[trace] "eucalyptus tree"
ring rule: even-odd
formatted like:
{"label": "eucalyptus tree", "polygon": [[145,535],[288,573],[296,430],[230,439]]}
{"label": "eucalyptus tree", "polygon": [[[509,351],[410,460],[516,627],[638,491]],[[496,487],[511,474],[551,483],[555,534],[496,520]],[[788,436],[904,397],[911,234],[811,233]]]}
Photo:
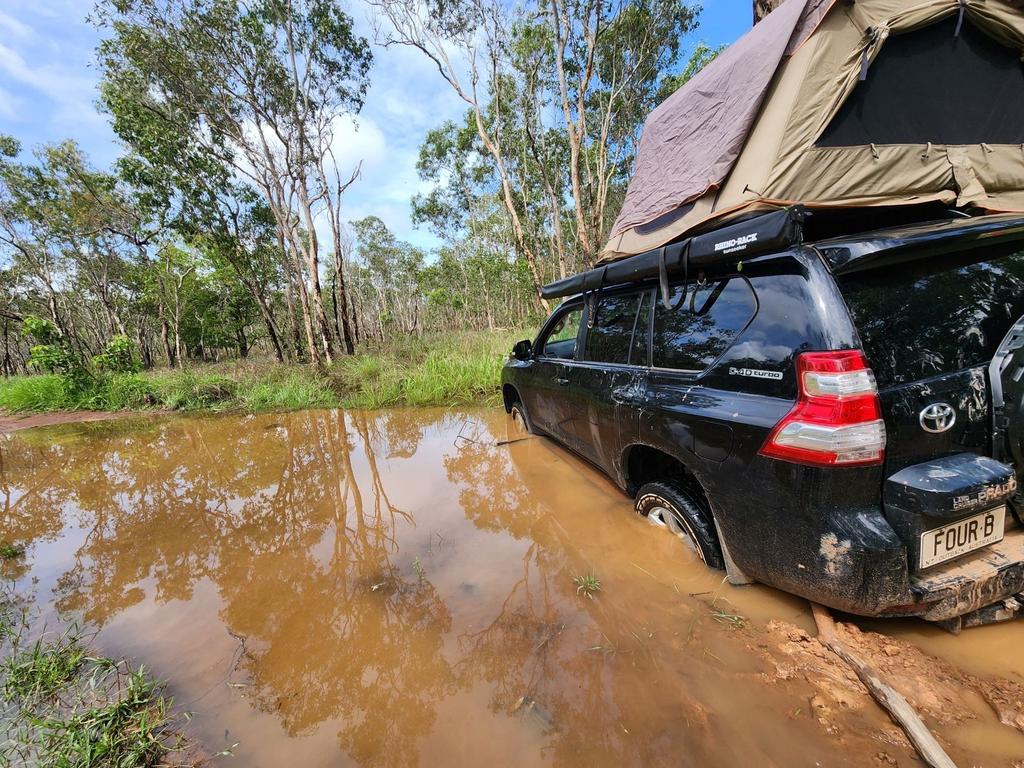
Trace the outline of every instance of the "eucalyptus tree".
{"label": "eucalyptus tree", "polygon": [[663,77],[675,70],[687,36],[696,26],[696,11],[686,3],[669,0],[541,0],[540,17],[551,30],[553,82],[569,150],[568,166],[578,247],[588,267],[596,260],[621,201],[614,194],[623,188],[644,119],[657,102]]}
{"label": "eucalyptus tree", "polygon": [[[333,150],[338,126],[362,108],[372,56],[368,42],[354,32],[352,19],[331,0],[101,0],[95,19],[108,35],[98,50],[103,78],[103,100],[113,117],[115,132],[156,168],[179,164],[190,185],[207,172],[216,178],[214,190],[222,189],[225,177],[219,166],[259,190],[273,218],[289,287],[299,295],[308,354],[313,363],[331,362],[334,355],[332,335],[323,300],[320,275],[323,252],[321,225],[325,226],[336,253],[343,245],[342,196],[358,175],[358,168],[342,172]],[[342,311],[342,342],[349,353],[354,345],[347,312]],[[347,297],[342,274],[336,276],[343,311]]]}
{"label": "eucalyptus tree", "polygon": [[136,303],[140,290],[133,271],[137,243],[159,235],[162,228],[160,210],[138,200],[134,190],[115,175],[91,169],[77,145],[70,141],[37,149],[35,162],[20,161],[17,143],[6,142],[6,156],[0,160],[0,246],[9,260],[16,289],[23,298],[25,313],[48,316],[59,334],[82,354],[97,352],[113,335],[128,335],[128,327],[140,327],[141,314]]}
{"label": "eucalyptus tree", "polygon": [[374,319],[379,337],[383,340],[388,332],[406,334],[422,332],[423,297],[420,285],[420,275],[425,263],[425,252],[407,243],[399,240],[377,216],[370,216],[352,223],[355,240],[355,266],[361,273],[364,284],[371,294],[374,311]]}
{"label": "eucalyptus tree", "polygon": [[[515,184],[509,168],[509,151],[500,128],[510,105],[491,87],[507,69],[506,48],[512,21],[504,5],[497,0],[367,0],[387,21],[389,29],[380,31],[383,45],[408,45],[420,50],[436,68],[442,78],[468,106],[468,113],[483,149],[496,174],[500,198],[504,204],[519,255],[527,264],[537,291],[543,283],[539,252],[529,236],[528,227],[517,204]],[[549,308],[548,302],[538,298],[544,309]]]}
{"label": "eucalyptus tree", "polygon": [[433,217],[458,210],[457,201],[473,196],[453,186],[467,181],[503,201],[517,252],[529,267],[536,289],[548,278],[594,265],[621,203],[644,118],[666,93],[665,83],[678,76],[687,36],[697,25],[696,10],[680,0],[539,0],[520,5],[504,0],[368,0],[381,14],[383,43],[409,45],[421,51],[468,106],[466,125],[448,124],[429,135],[421,153],[420,174],[439,183],[438,191],[417,200],[418,210]]}

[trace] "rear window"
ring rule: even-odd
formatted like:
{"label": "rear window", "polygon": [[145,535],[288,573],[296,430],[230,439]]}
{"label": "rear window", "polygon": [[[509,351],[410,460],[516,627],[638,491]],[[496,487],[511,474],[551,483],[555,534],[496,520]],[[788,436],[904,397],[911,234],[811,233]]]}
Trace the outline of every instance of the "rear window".
{"label": "rear window", "polygon": [[1014,322],[1024,314],[1024,251],[986,249],[886,267],[841,279],[840,286],[879,384],[883,387],[921,379],[988,363]]}
{"label": "rear window", "polygon": [[654,367],[690,371],[702,371],[722,354],[753,317],[757,306],[751,287],[745,279],[736,277],[702,284],[691,283],[687,286],[673,286],[668,309],[659,298],[654,311],[653,362]]}

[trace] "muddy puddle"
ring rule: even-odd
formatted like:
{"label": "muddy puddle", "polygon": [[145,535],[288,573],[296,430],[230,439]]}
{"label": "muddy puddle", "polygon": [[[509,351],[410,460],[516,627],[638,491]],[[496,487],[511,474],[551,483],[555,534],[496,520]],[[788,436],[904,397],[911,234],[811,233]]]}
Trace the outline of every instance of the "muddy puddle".
{"label": "muddy puddle", "polygon": [[[152,418],[43,428],[0,438],[1,537],[27,546],[26,558],[5,562],[3,576],[34,597],[41,611],[98,628],[96,643],[106,654],[130,656],[167,680],[178,705],[193,713],[189,732],[209,755],[229,747],[235,756],[211,762],[251,766],[624,766],[847,766],[919,764],[904,738],[846,670],[816,644],[806,603],[763,587],[730,588],[670,536],[633,516],[631,503],[596,472],[544,439],[518,440],[499,410],[371,412],[326,411],[245,416]],[[895,676],[960,766],[1019,766],[1024,758],[1024,623],[970,630],[957,639],[916,622],[860,623],[891,638],[856,632],[850,641]],[[589,597],[576,583],[595,575],[601,587]]]}

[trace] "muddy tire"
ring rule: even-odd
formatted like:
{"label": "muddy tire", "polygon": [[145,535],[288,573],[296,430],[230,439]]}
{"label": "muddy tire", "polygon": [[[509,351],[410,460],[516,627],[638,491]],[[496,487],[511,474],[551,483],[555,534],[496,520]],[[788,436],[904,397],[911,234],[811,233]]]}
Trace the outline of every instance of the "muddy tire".
{"label": "muddy tire", "polygon": [[706,510],[685,491],[675,485],[653,481],[642,486],[636,496],[636,512],[654,525],[664,528],[682,540],[708,566],[717,569],[723,568],[723,559],[716,535],[710,510]]}
{"label": "muddy tire", "polygon": [[509,413],[510,417],[516,430],[523,434],[537,434],[533,426],[525,407],[521,401],[517,401],[512,404]]}

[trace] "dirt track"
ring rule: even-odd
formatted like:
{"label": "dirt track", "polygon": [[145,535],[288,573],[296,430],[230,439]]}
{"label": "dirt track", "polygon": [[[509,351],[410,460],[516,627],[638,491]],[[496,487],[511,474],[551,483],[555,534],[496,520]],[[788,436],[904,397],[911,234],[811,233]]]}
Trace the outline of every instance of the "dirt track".
{"label": "dirt track", "polygon": [[75,411],[73,412],[57,412],[33,414],[14,414],[0,413],[0,434],[5,434],[29,428],[63,424],[102,421],[140,415],[138,413],[129,411],[108,412],[96,411]]}

